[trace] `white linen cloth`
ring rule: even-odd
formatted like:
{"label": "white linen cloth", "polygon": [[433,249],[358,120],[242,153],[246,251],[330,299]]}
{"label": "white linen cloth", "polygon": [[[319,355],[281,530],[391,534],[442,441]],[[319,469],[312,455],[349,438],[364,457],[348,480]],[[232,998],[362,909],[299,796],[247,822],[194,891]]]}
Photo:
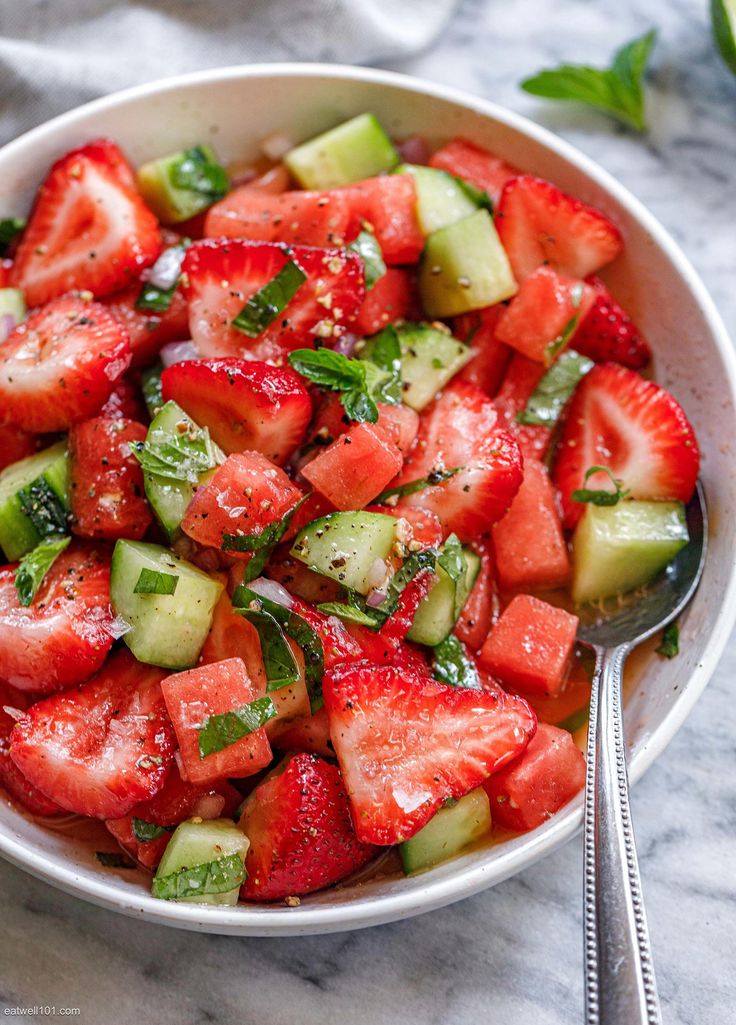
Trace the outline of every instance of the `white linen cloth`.
{"label": "white linen cloth", "polygon": [[292,60],[368,63],[409,56],[430,45],[449,19],[458,0],[130,0],[0,0],[0,145],[53,116],[86,101],[127,86],[196,69],[266,61]]}

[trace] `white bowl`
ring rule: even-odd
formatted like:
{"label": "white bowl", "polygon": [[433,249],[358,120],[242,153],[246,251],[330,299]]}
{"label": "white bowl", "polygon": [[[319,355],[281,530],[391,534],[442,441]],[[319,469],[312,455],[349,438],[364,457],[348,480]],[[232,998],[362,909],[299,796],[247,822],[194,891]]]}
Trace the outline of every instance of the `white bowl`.
{"label": "white bowl", "polygon": [[[601,208],[622,228],[626,251],[605,276],[654,344],[657,380],[674,392],[694,424],[703,454],[702,474],[710,510],[710,553],[702,586],[682,626],[681,654],[671,662],[651,656],[635,659],[627,692],[626,714],[632,781],[638,779],[672,738],[689,713],[717,664],[736,616],[735,532],[736,480],[730,440],[736,437],[736,363],[725,329],[702,283],[671,237],[626,189],[576,149],[526,119],[471,95],[388,72],[327,65],[281,65],[276,64],[205,71],[136,88],[91,103],[29,132],[0,151],[1,215],[24,215],[45,169],[62,153],[100,134],[115,138],[136,164],[187,145],[209,141],[225,161],[255,156],[259,140],[278,130],[299,141],[362,111],[372,110],[395,136],[417,133],[439,140],[460,134],[486,146],[524,170],[549,178],[571,193]],[[245,906],[222,908],[160,902],[150,897],[143,873],[107,870],[96,863],[90,846],[38,825],[0,798],[0,852],[12,862],[52,884],[99,905],[164,924],[203,931],[245,935],[303,934],[353,929],[411,916],[468,896],[507,878],[563,844],[582,824],[579,798],[535,832],[499,845],[476,849],[415,878],[384,878],[346,886],[305,898],[299,908]]]}

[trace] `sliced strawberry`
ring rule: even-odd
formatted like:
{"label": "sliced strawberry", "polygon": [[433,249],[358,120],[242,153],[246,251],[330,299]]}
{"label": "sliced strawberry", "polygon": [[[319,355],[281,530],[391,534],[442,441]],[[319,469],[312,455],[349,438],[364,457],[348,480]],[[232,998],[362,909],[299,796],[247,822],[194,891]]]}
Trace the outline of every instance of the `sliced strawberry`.
{"label": "sliced strawberry", "polygon": [[[389,267],[384,275],[367,291],[357,317],[351,329],[359,336],[368,336],[379,332],[390,323],[403,319],[408,319],[416,304],[416,286],[413,277],[403,268]],[[417,319],[421,319],[420,312]]]}
{"label": "sliced strawberry", "polygon": [[367,511],[389,515],[406,520],[411,528],[409,543],[417,542],[421,549],[433,547],[440,547],[443,539],[443,533],[441,521],[434,512],[418,507],[406,506],[400,507],[386,505],[371,505],[366,508]]}
{"label": "sliced strawberry", "polygon": [[412,175],[387,175],[360,181],[340,189],[350,198],[355,215],[373,231],[380,246],[385,262],[391,265],[416,263],[424,247],[424,237],[417,220],[416,207],[416,188]]}
{"label": "sliced strawberry", "polygon": [[544,266],[537,269],[523,281],[517,294],[499,317],[495,330],[496,338],[530,358],[546,364],[550,361],[550,346],[554,346],[552,355],[556,355],[571,335],[576,325],[582,321],[593,306],[595,295],[593,288],[583,281],[560,274]]}
{"label": "sliced strawberry", "polygon": [[271,194],[246,185],[234,190],[208,211],[205,223],[205,235],[210,237],[245,238],[257,241],[328,247],[341,246],[355,238],[360,229],[360,221],[354,212],[352,198],[344,191],[336,190],[328,192],[302,190]]}
{"label": "sliced strawberry", "polygon": [[142,424],[130,420],[98,417],[74,426],[69,435],[70,467],[70,489],[73,532],[83,538],[113,541],[119,538],[141,539],[152,521],[152,515],[144,494],[142,468],[131,450],[131,443],[145,441],[147,430]]}
{"label": "sliced strawberry", "polygon": [[368,843],[393,844],[409,838],[427,822],[447,798],[460,798],[521,752],[535,732],[536,718],[524,700],[498,691],[490,693],[447,686],[412,671],[361,663],[336,669],[325,678],[324,692],[332,739],[344,777],[358,837]]}
{"label": "sliced strawberry", "polygon": [[145,267],[153,263],[162,248],[158,222],[135,190],[128,165],[117,147],[107,140],[99,140],[69,153],[54,164],[39,191],[28,224],[18,248],[11,274],[12,285],[22,289],[30,306],[37,306],[74,289],[88,290],[96,297],[104,296],[124,287]]}
{"label": "sliced strawberry", "polygon": [[498,202],[502,190],[507,181],[520,173],[517,169],[489,151],[463,138],[455,138],[435,152],[429,159],[430,166],[446,171],[454,176],[461,178],[488,194],[494,203]]}
{"label": "sliced strawberry", "polygon": [[475,386],[461,381],[453,381],[421,416],[417,442],[407,458],[396,484],[401,484],[425,477],[434,470],[464,468],[443,483],[426,488],[400,499],[398,508],[417,506],[433,511],[440,519],[446,532],[454,532],[464,541],[472,541],[488,531],[493,523],[504,514],[520,485],[522,477],[522,458],[516,440],[498,425],[498,416],[491,400]]}
{"label": "sliced strawberry", "polygon": [[298,374],[287,367],[274,367],[266,363],[229,357],[187,361],[175,364],[162,373],[162,394],[165,401],[173,399],[200,425],[208,427],[215,442],[227,453],[255,450],[281,466],[304,439],[312,414],[311,399]]}
{"label": "sliced strawberry", "polygon": [[[694,431],[679,403],[662,387],[617,364],[609,363],[596,366],[579,385],[568,407],[554,467],[553,477],[562,497],[565,527],[574,528],[585,506],[572,500],[572,491],[582,487],[586,470],[595,465],[606,466],[630,490],[632,498],[639,499],[690,501],[699,471],[699,450]],[[613,488],[612,482],[604,472],[592,475],[586,486],[592,488]]]}
{"label": "sliced strawberry", "polygon": [[458,637],[472,652],[476,652],[481,646],[492,624],[498,617],[500,611],[498,594],[496,588],[492,545],[488,542],[482,542],[474,547],[482,560],[478,576],[456,624],[455,632]]}
{"label": "sliced strawberry", "polygon": [[0,418],[35,433],[58,431],[96,414],[110,395],[117,380],[130,364],[130,347],[127,332],[101,304],[85,302],[73,296],[51,301],[17,327],[0,347]]}
{"label": "sliced strawberry", "polygon": [[81,683],[101,667],[113,642],[113,616],[109,602],[109,554],[80,543],[72,543],[56,560],[46,575],[31,605],[21,607],[15,585],[15,566],[0,568],[0,661],[3,677],[9,684],[22,690],[45,694]]}
{"label": "sliced strawberry", "polygon": [[565,193],[548,181],[528,175],[521,175],[508,181],[504,186],[496,216],[496,225],[517,281],[521,282],[543,264],[574,277],[583,278],[614,260],[623,247],[621,232],[601,211]]}
{"label": "sliced strawberry", "polygon": [[242,659],[237,657],[206,664],[167,677],[161,685],[167,709],[176,733],[183,774],[188,781],[206,785],[229,777],[237,778],[252,775],[268,765],[272,756],[269,742],[263,726],[241,737],[222,749],[213,751],[204,756],[200,749],[200,729],[211,716],[219,716],[244,707],[265,694],[265,686],[251,679]]}
{"label": "sliced strawberry", "polygon": [[644,368],[651,361],[651,351],[647,342],[631,318],[610,293],[602,281],[592,275],[588,280],[595,292],[595,301],[587,316],[583,318],[575,335],[574,348],[597,362],[616,362],[635,370]]}
{"label": "sliced strawberry", "polygon": [[[304,345],[311,346],[316,338],[337,338],[356,316],[364,296],[364,266],[359,256],[346,250],[299,247],[289,248],[281,244],[236,240],[226,241],[207,240],[193,244],[187,252],[183,265],[189,309],[191,336],[202,356],[236,356],[282,362],[286,352]],[[272,280],[291,258],[307,276],[283,312],[255,339],[231,326],[249,299]]]}
{"label": "sliced strawberry", "polygon": [[473,357],[460,371],[458,378],[478,387],[490,397],[494,397],[498,391],[512,355],[512,351],[496,337],[496,325],[501,314],[506,308],[503,303],[461,315],[454,320],[453,335],[472,347]]}
{"label": "sliced strawberry", "polygon": [[22,459],[35,453],[39,449],[38,439],[31,434],[15,426],[0,424],[0,471],[6,467]]}
{"label": "sliced strawberry", "polygon": [[345,510],[360,509],[385,488],[401,469],[403,462],[401,451],[388,434],[379,424],[355,423],[328,447],[319,451],[315,458],[301,469],[302,476],[338,509]]}
{"label": "sliced strawberry", "polygon": [[28,696],[0,681],[0,786],[16,801],[33,815],[46,817],[65,813],[65,809],[61,808],[47,797],[36,787],[28,781],[10,757],[10,735],[17,718],[4,710],[8,708],[18,715],[28,707]]}
{"label": "sliced strawberry", "polygon": [[[144,867],[152,869],[158,864],[170,839],[173,827],[188,818],[196,816],[205,820],[232,815],[242,800],[242,795],[232,786],[224,781],[211,785],[196,785],[183,780],[174,761],[162,789],[152,798],[135,805],[127,815],[106,821],[105,825],[118,842]],[[150,832],[160,831],[160,835],[144,840],[138,839],[135,832],[136,824],[140,833],[141,823],[153,828]],[[139,820],[134,825],[133,818]]]}
{"label": "sliced strawberry", "polygon": [[100,416],[116,419],[125,419],[145,423],[148,415],[141,391],[138,376],[135,372],[130,372],[118,379],[109,397],[100,410]]}
{"label": "sliced strawberry", "polygon": [[551,441],[552,433],[551,428],[541,425],[529,425],[517,423],[517,417],[525,408],[545,372],[545,365],[518,353],[514,353],[494,402],[499,418],[499,423],[515,436],[525,459],[543,459]]}
{"label": "sliced strawberry", "polygon": [[232,557],[250,560],[250,552],[246,550],[239,551],[233,537],[259,534],[272,524],[279,523],[303,496],[283,471],[258,452],[244,452],[229,456],[205,485],[198,489],[187,510],[181,525],[184,532],[198,543],[227,551]]}
{"label": "sliced strawberry", "polygon": [[122,648],[109,660],[98,674],[80,687],[45,699],[32,706],[13,728],[10,744],[11,758],[29,781],[60,806],[77,814],[106,819],[124,816],[137,804],[154,796],[162,787],[169,769],[175,746],[173,731],[166,712],[160,686],[166,671],[139,663]]}
{"label": "sliced strawberry", "polygon": [[241,896],[246,900],[275,900],[309,893],[331,885],[361,868],[377,854],[375,848],[360,842],[353,829],[343,783],[337,767],[312,754],[296,754],[260,784],[246,801],[239,824],[251,841],[246,860],[247,878],[241,889]]}
{"label": "sliced strawberry", "polygon": [[189,323],[188,306],[183,290],[179,287],[174,292],[168,309],[164,311],[138,309],[136,305],[143,285],[138,280],[130,286],[104,299],[103,303],[114,317],[125,327],[129,335],[133,367],[143,367],[155,361],[162,346],[169,342],[188,339],[189,334]]}

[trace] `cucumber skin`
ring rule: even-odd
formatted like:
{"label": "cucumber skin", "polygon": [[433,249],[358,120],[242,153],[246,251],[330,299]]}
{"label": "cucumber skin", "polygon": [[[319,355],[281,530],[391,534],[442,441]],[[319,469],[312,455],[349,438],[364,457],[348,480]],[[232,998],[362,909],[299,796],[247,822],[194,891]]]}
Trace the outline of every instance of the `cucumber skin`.
{"label": "cucumber skin", "polygon": [[439,578],[437,582],[420,604],[411,627],[407,634],[408,640],[434,647],[447,638],[454,628],[470,593],[480,570],[480,559],[471,549],[463,549],[468,565],[464,585],[459,589],[442,567],[438,566],[436,572]]}
{"label": "cucumber skin", "polygon": [[[138,661],[170,669],[180,670],[192,667],[196,662],[211,625],[214,608],[224,588],[222,584],[161,546],[142,542],[119,540],[114,548],[111,565],[110,594],[113,610],[133,628],[123,635],[124,641]],[[143,567],[163,570],[180,576],[174,595],[135,594],[133,590]]]}
{"label": "cucumber skin", "polygon": [[404,871],[406,875],[429,868],[448,859],[490,831],[492,823],[489,798],[482,786],[463,796],[455,805],[440,809],[432,819],[415,835],[398,846]]}
{"label": "cucumber skin", "polygon": [[[293,542],[290,554],[316,572],[336,580],[345,587],[365,595],[372,589],[366,584],[366,578],[376,559],[387,560],[396,541],[397,518],[388,514],[359,512],[335,512],[312,522],[302,529]],[[332,566],[335,557],[345,557],[344,565]]]}
{"label": "cucumber skin", "polygon": [[[230,820],[217,819],[204,821],[186,820],[178,825],[167,845],[154,877],[159,877],[170,874],[182,868],[206,863],[224,855],[241,854],[244,862],[250,843],[244,833]],[[237,904],[239,887],[225,893],[204,895],[198,897],[182,898],[178,902],[231,906]]]}
{"label": "cucumber skin", "polygon": [[299,145],[285,155],[284,164],[303,189],[330,189],[368,178],[393,169],[399,162],[399,155],[379,121],[373,114],[363,113]]}
{"label": "cucumber skin", "polygon": [[[55,519],[67,518],[69,510],[69,477],[68,454],[65,442],[59,442],[51,447],[7,467],[0,474],[0,545],[8,561],[15,561],[34,549],[43,537],[55,533],[68,533],[68,526],[42,531],[35,525],[31,516],[24,510],[21,492],[28,494],[31,486],[38,485],[49,494]],[[26,481],[12,491],[14,477]],[[30,479],[25,471],[26,465],[29,469]],[[8,492],[6,497],[1,496],[3,491]],[[37,466],[40,472],[33,471]]]}
{"label": "cucumber skin", "polygon": [[[171,167],[181,159],[185,151],[183,150],[156,159],[141,166],[136,173],[138,188],[144,200],[162,222],[171,224],[185,221],[209,208],[216,200],[203,194],[174,186],[170,180]],[[201,144],[198,148],[205,152],[212,163],[219,163],[214,151],[207,144]]]}

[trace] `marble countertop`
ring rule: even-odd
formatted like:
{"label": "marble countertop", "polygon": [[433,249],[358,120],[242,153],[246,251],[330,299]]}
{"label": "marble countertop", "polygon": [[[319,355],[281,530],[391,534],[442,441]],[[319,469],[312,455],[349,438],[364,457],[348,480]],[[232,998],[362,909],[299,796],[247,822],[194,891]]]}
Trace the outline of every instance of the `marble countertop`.
{"label": "marble countertop", "polygon": [[[191,934],[152,926],[85,905],[1,862],[2,924],[0,931],[0,1007],[78,1007],[80,1025],[235,1023],[273,1025],[320,1025],[325,1020],[352,1025],[508,1025],[568,1025],[582,1019],[581,850],[577,839],[541,863],[483,895],[423,917],[362,932],[300,939],[239,939]],[[391,67],[481,94],[530,116],[572,141],[626,184],[672,232],[699,270],[732,330],[736,330],[733,227],[736,178],[736,83],[714,53],[701,0],[622,0],[613,8],[603,0],[462,0],[455,16],[431,51]],[[736,643],[732,642],[714,678],[685,726],[633,793],[633,804],[656,966],[667,1025],[697,1025],[732,1020],[736,1003],[736,897],[734,869],[736,704],[728,690],[736,667]],[[614,46],[654,24],[660,29],[650,90],[651,134],[643,140],[620,131],[601,115],[535,101],[515,88],[524,75],[564,58],[604,62]],[[30,1021],[69,1020],[37,1011]]]}

